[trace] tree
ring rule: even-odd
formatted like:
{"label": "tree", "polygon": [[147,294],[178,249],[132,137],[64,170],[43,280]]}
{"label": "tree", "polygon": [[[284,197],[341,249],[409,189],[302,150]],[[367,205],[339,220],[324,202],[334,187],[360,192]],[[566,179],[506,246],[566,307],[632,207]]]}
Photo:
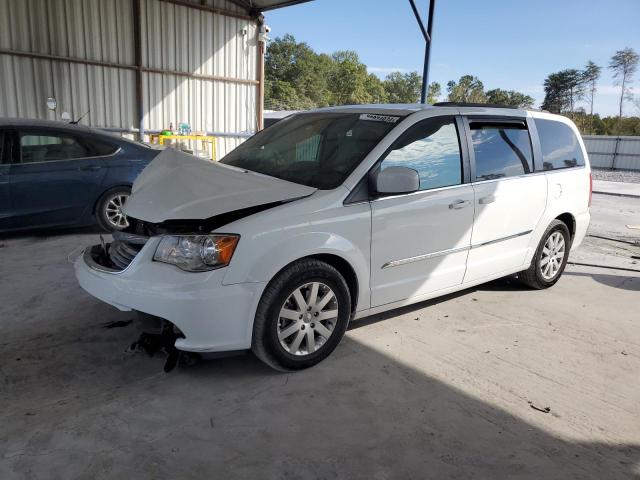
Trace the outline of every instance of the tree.
{"label": "tree", "polygon": [[584,79],[583,73],[576,69],[567,69],[559,72],[564,78],[565,86],[567,90],[567,94],[569,105],[569,112],[572,113],[575,111],[575,104],[584,97],[586,85]]}
{"label": "tree", "polygon": [[433,82],[428,85],[427,99],[427,103],[432,104],[436,103],[438,100],[441,94],[441,85],[437,82]]}
{"label": "tree", "polygon": [[330,104],[334,105],[357,104],[371,103],[372,99],[371,94],[367,91],[367,87],[371,82],[366,66],[360,62],[359,58],[356,52],[352,51],[337,51],[331,55],[332,64],[327,81],[327,85],[330,93]]}
{"label": "tree", "polygon": [[622,50],[618,50],[611,59],[609,67],[613,72],[613,76],[616,81],[616,84],[621,86],[621,91],[619,105],[619,118],[622,117],[624,99],[631,99],[632,97],[629,86],[637,69],[640,57],[632,48],[627,47]]}
{"label": "tree", "polygon": [[[270,42],[265,53],[265,100],[267,104],[324,106],[328,105],[327,79],[332,60],[326,55],[320,55],[316,53],[305,43],[298,43],[292,35],[286,35]],[[286,88],[280,81],[289,86]]]}
{"label": "tree", "polygon": [[545,95],[541,108],[550,112],[558,114],[566,110],[567,103],[567,90],[565,85],[563,76],[558,73],[553,73],[548,75],[544,82],[544,87]]}
{"label": "tree", "polygon": [[371,96],[371,103],[388,103],[388,95],[383,82],[374,74],[369,74],[366,81],[366,88]]}
{"label": "tree", "polygon": [[280,80],[265,80],[265,108],[269,110],[300,110],[313,108],[316,106],[309,98],[299,95],[296,89],[291,83]]}
{"label": "tree", "polygon": [[590,109],[590,115],[593,115],[593,109],[594,97],[597,89],[596,84],[600,76],[602,68],[590,60],[586,65],[583,71],[583,78],[586,85],[587,93],[587,98],[589,103]]}
{"label": "tree", "polygon": [[483,84],[477,77],[470,75],[465,75],[461,77],[457,83],[454,80],[447,82],[448,100],[452,102],[477,103],[486,103],[486,97]]}
{"label": "tree", "polygon": [[584,97],[585,87],[585,81],[582,72],[576,69],[567,69],[549,75],[544,83],[545,97],[542,108],[554,113],[558,113],[569,112],[571,115],[574,111],[576,102]]}
{"label": "tree", "polygon": [[421,90],[421,84],[422,80],[420,75],[416,72],[405,73],[397,72],[393,72],[387,75],[383,83],[388,99],[389,103],[415,103],[419,101]]}
{"label": "tree", "polygon": [[505,90],[499,88],[493,89],[486,92],[487,99],[487,103],[504,105],[509,106],[523,108],[531,108],[534,102],[534,98],[528,95],[512,90]]}
{"label": "tree", "polygon": [[[383,82],[384,87],[387,94],[387,99],[389,103],[417,103],[421,97],[422,77],[416,72],[405,73],[399,72],[392,72],[387,76]],[[435,81],[429,84],[427,95],[427,103],[434,104],[437,100],[441,93],[441,85]]]}

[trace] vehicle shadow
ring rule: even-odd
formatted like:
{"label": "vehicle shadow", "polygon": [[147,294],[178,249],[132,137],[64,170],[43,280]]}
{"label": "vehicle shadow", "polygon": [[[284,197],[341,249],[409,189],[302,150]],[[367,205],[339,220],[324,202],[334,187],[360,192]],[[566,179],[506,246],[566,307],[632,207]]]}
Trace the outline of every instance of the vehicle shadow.
{"label": "vehicle shadow", "polygon": [[590,277],[594,279],[595,281],[611,287],[633,291],[640,291],[640,276],[617,275],[597,273],[575,272],[569,272],[565,271],[563,275]]}
{"label": "vehicle shadow", "polygon": [[477,291],[513,291],[530,290],[532,289],[515,280],[514,276],[510,276],[502,278],[483,284],[439,297],[398,308],[352,321],[349,325],[348,330],[356,329],[393,318],[405,314],[443,303],[456,298],[467,295]]}
{"label": "vehicle shadow", "polygon": [[105,320],[127,320],[132,313],[118,312],[87,296],[76,298],[72,319],[68,307],[50,306],[46,321],[21,334],[14,332],[0,346],[0,416],[4,430],[0,438],[0,478],[44,477],[51,478],[192,478],[216,472],[219,478],[355,479],[428,478],[612,479],[637,477],[640,464],[640,445],[570,440],[551,431],[566,422],[570,412],[537,413],[526,403],[507,411],[427,373],[424,366],[411,364],[403,346],[383,351],[358,341],[350,332],[331,356],[312,369],[294,373],[276,373],[247,353],[179,368],[168,374],[162,373],[163,358],[122,352],[136,335],[134,327],[123,321],[122,328],[105,328]]}

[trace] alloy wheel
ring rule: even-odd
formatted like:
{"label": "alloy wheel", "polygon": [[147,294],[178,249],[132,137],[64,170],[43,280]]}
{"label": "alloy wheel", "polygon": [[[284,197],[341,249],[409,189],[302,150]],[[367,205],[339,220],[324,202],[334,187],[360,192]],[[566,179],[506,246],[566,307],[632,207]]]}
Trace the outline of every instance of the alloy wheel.
{"label": "alloy wheel", "polygon": [[106,217],[108,221],[113,228],[120,229],[128,227],[129,223],[127,218],[122,209],[126,202],[129,196],[126,194],[119,193],[114,195],[106,202],[105,211]]}
{"label": "alloy wheel", "polygon": [[335,294],[329,286],[320,282],[310,282],[297,287],[287,298],[280,310],[279,314],[277,332],[280,344],[288,353],[298,356],[309,355],[319,350],[332,335],[338,321],[338,302]]}
{"label": "alloy wheel", "polygon": [[558,273],[562,266],[565,255],[565,242],[564,237],[561,232],[555,230],[547,239],[543,247],[540,263],[540,272],[543,278],[548,281],[554,278]]}

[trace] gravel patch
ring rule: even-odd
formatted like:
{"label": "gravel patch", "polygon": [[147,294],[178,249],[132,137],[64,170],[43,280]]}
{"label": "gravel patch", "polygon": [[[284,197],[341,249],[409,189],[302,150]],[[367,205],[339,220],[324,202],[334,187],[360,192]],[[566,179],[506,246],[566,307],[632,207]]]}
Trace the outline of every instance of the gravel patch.
{"label": "gravel patch", "polygon": [[622,170],[616,170],[598,169],[594,168],[592,171],[593,179],[598,180],[618,182],[635,183],[640,183],[640,171]]}

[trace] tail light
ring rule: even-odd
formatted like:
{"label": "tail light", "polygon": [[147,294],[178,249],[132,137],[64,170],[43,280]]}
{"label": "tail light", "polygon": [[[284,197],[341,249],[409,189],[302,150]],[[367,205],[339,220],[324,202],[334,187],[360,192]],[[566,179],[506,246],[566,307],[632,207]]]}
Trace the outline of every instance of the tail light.
{"label": "tail light", "polygon": [[588,207],[590,207],[592,203],[593,184],[593,180],[591,172],[590,171],[589,178],[589,194]]}

